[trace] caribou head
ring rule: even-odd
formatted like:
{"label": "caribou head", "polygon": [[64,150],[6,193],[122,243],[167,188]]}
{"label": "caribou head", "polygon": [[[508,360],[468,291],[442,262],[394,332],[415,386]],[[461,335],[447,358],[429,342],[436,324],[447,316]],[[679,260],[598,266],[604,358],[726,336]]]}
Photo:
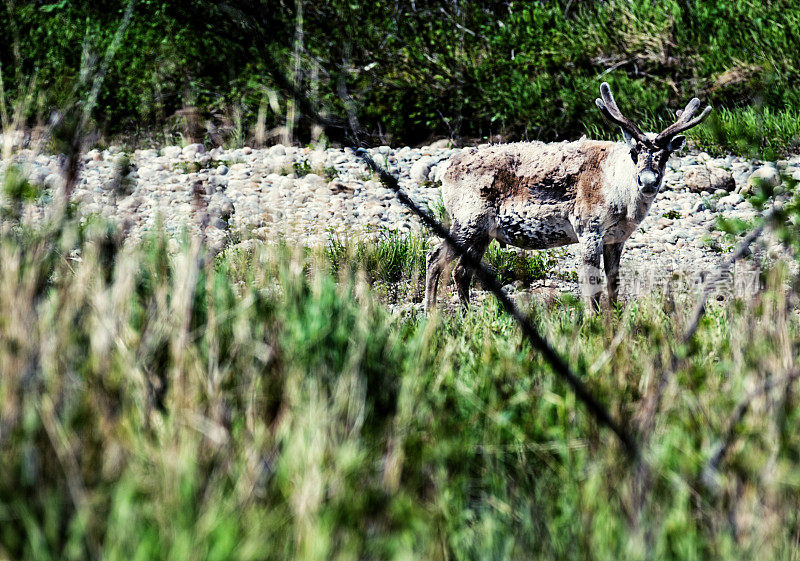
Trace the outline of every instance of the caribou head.
{"label": "caribou head", "polygon": [[655,195],[660,187],[667,161],[671,153],[682,148],[686,139],[681,133],[697,125],[704,120],[711,111],[711,107],[707,106],[699,116],[692,118],[700,106],[700,100],[695,97],[686,106],[684,110],[676,113],[677,121],[656,135],[647,135],[634,123],[622,114],[613,98],[608,82],[601,83],[601,98],[596,99],[595,103],[607,120],[621,128],[626,141],[630,148],[631,157],[636,167],[636,177],[640,191],[645,195]]}

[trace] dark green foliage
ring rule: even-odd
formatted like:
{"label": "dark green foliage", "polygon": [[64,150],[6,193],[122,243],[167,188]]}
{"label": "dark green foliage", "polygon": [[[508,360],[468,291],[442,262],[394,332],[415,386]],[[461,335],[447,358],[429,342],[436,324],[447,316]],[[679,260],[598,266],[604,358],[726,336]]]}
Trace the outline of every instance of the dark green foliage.
{"label": "dark green foliage", "polygon": [[[352,143],[358,140],[413,144],[440,135],[492,138],[574,139],[584,133],[608,139],[618,134],[603,121],[593,104],[601,79],[609,80],[624,111],[647,129],[663,128],[690,97],[700,95],[716,108],[712,122],[689,133],[700,147],[713,151],[766,151],[768,156],[798,147],[800,103],[800,8],[785,0],[758,3],[672,0],[655,3],[553,1],[531,3],[457,2],[400,2],[393,4],[345,1],[281,3],[255,0],[191,3],[137,1],[134,18],[105,80],[94,116],[108,133],[163,131],[218,143],[220,134],[246,141],[261,111],[264,131],[284,124],[289,100],[298,94],[297,141],[311,139],[309,112],[322,112],[329,121],[325,133],[330,139]],[[22,95],[32,74],[46,93],[30,111],[42,113],[73,96],[81,66],[93,68],[109,42],[124,9],[123,1],[98,2],[6,3],[0,11],[0,28],[11,31],[0,45],[3,79],[12,98]],[[300,22],[303,30],[298,60],[294,55]]]}
{"label": "dark green foliage", "polygon": [[491,244],[485,255],[485,260],[498,277],[502,284],[520,281],[527,285],[536,280],[547,278],[558,263],[558,252],[549,250],[527,252],[513,249],[502,249],[496,244]]}

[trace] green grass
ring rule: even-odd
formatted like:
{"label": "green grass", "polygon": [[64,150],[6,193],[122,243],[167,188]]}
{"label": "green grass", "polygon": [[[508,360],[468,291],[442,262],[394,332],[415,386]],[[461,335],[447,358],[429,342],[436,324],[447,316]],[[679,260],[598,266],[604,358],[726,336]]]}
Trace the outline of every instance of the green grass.
{"label": "green grass", "polygon": [[499,279],[504,284],[519,281],[525,284],[529,284],[534,281],[546,278],[556,266],[560,257],[564,254],[563,250],[524,251],[513,249],[501,249],[498,244],[494,243],[489,246],[484,258]]}
{"label": "green grass", "polygon": [[376,236],[355,240],[331,233],[325,251],[332,273],[361,268],[365,272],[371,282],[380,281],[386,283],[395,283],[404,280],[419,280],[425,274],[425,259],[427,251],[431,248],[427,237],[416,234],[410,234],[387,230],[381,232]]}
{"label": "green grass", "polygon": [[[419,243],[387,236],[353,250],[361,256],[352,264],[335,252],[326,257],[280,245],[227,254],[212,262],[188,242],[173,256],[160,234],[124,250],[115,242],[114,229],[95,222],[81,228],[69,218],[59,227],[24,231],[5,222],[0,237],[0,495],[0,553],[11,559],[587,559],[790,559],[800,524],[798,395],[782,386],[765,396],[756,396],[718,473],[710,479],[702,474],[736,404],[762,380],[796,368],[797,316],[788,312],[783,290],[771,290],[755,300],[712,307],[692,344],[683,348],[675,341],[692,302],[677,296],[667,307],[657,298],[643,299],[610,316],[586,316],[573,299],[530,310],[536,323],[602,401],[630,427],[640,427],[671,349],[686,357],[668,383],[645,441],[644,456],[652,468],[647,494],[639,495],[643,472],[626,461],[614,436],[597,426],[568,389],[521,339],[515,324],[491,302],[460,314],[432,318],[394,315],[379,302],[363,275],[391,279],[421,267]],[[79,248],[79,262],[66,257]]]}
{"label": "green grass", "polygon": [[[254,11],[250,2],[231,0],[224,3],[204,3],[201,9],[156,0],[140,3],[108,70],[93,116],[109,141],[114,138],[137,144],[158,144],[177,136],[213,145],[240,144],[274,138],[291,113],[297,117],[294,142],[302,146],[322,134],[333,143],[415,145],[436,138],[573,140],[585,132],[602,139],[618,136],[617,128],[607,124],[593,105],[601,80],[609,80],[623,112],[647,130],[661,130],[673,121],[675,112],[696,95],[713,106],[720,124],[702,126],[689,134],[701,148],[715,152],[733,150],[748,155],[751,149],[741,134],[760,136],[763,120],[764,140],[758,148],[775,155],[796,149],[800,95],[796,86],[800,57],[800,8],[788,1],[711,0],[620,3],[558,1],[523,4],[466,2],[457,9],[437,4],[407,4],[392,12],[379,3],[337,0],[306,5],[300,18],[295,5]],[[83,99],[90,86],[83,78],[110,43],[120,19],[119,8],[84,2],[15,3],[0,8],[0,28],[9,30],[0,51],[2,79],[8,100],[19,100],[35,89],[24,111],[25,124],[45,123],[52,108]],[[321,132],[306,111],[309,106],[334,124]],[[309,103],[290,109],[291,101],[300,91],[307,94]],[[303,34],[295,33],[301,20]]]}
{"label": "green grass", "polygon": [[[391,285],[397,283],[409,283],[416,287],[418,294],[413,298],[418,299],[424,289],[423,282],[425,274],[426,254],[432,247],[427,236],[386,230],[375,236],[354,240],[332,233],[325,249],[325,256],[334,274],[347,270],[361,269],[371,284]],[[483,259],[497,275],[503,284],[519,281],[526,285],[536,280],[543,279],[553,272],[563,252],[557,251],[525,252],[514,249],[502,249],[496,244],[491,244]]]}
{"label": "green grass", "polygon": [[758,157],[767,160],[773,160],[791,153],[796,153],[800,147],[800,111],[792,109],[778,111],[768,108],[749,107],[742,109],[730,110],[723,107],[712,112],[705,125],[691,130],[687,135],[694,146],[713,155],[723,155],[732,153],[747,157]]}
{"label": "green grass", "polygon": [[[438,197],[431,202],[433,203],[427,203],[426,210],[430,216],[431,216],[435,219],[447,229],[449,229],[451,225],[451,219],[442,199],[441,191],[439,191]],[[437,185],[431,185],[431,187],[441,188],[441,182]]]}

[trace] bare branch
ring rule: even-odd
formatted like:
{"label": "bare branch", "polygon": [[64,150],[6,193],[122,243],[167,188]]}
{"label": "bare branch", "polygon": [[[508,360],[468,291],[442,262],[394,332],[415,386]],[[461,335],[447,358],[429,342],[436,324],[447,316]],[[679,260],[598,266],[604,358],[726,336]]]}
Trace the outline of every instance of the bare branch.
{"label": "bare branch", "polygon": [[611,429],[620,440],[629,456],[634,459],[639,459],[639,448],[631,433],[616,420],[612,418],[606,407],[595,398],[590,391],[564,360],[540,334],[529,320],[503,291],[500,283],[493,273],[456,240],[450,234],[442,225],[414,202],[400,187],[397,179],[373,161],[364,149],[359,149],[358,154],[365,162],[370,169],[377,173],[385,186],[395,192],[400,201],[411,210],[438,236],[444,239],[467,266],[474,270],[482,285],[496,297],[503,307],[514,319],[520,327],[524,336],[540,353],[556,374],[560,377],[572,388],[579,400],[583,402],[593,417],[601,424]]}
{"label": "bare branch", "polygon": [[[715,286],[724,276],[733,264],[745,255],[754,241],[760,236],[766,226],[772,219],[774,209],[765,214],[763,223],[750,232],[746,238],[740,242],[735,251],[726,257],[712,275],[706,279],[702,292],[697,302],[691,319],[688,323],[680,340],[681,347],[686,345],[693,337],[705,312],[708,299]],[[654,423],[656,414],[659,410],[662,396],[672,375],[678,369],[681,359],[673,349],[669,363],[663,370],[659,378],[658,385],[652,395],[647,399],[642,408],[641,420],[639,424],[639,433],[645,435],[649,433]]]}
{"label": "bare branch", "polygon": [[704,285],[703,291],[695,307],[692,319],[688,324],[681,339],[681,344],[686,344],[694,335],[705,312],[705,308],[709,297],[714,287],[724,276],[733,264],[744,256],[748,251],[750,246],[762,233],[766,225],[772,218],[773,212],[771,211],[764,216],[764,222],[755,228],[740,242],[735,251],[731,253],[707,279]]}
{"label": "bare branch", "polygon": [[800,370],[796,370],[776,378],[772,378],[767,380],[747,394],[737,405],[730,416],[726,424],[726,428],[723,439],[718,445],[716,450],[710,457],[706,470],[716,471],[733,444],[736,438],[736,430],[738,426],[744,418],[752,402],[755,398],[768,392],[775,387],[785,383],[789,384],[800,377]]}

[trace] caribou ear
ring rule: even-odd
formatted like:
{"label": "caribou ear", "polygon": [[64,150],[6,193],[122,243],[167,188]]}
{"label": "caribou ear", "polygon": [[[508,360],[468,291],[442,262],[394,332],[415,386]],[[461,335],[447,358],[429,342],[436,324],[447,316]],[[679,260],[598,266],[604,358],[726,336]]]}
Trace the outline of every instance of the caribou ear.
{"label": "caribou ear", "polygon": [[685,143],[686,139],[685,135],[677,135],[670,140],[667,147],[669,151],[673,152],[682,149]]}

